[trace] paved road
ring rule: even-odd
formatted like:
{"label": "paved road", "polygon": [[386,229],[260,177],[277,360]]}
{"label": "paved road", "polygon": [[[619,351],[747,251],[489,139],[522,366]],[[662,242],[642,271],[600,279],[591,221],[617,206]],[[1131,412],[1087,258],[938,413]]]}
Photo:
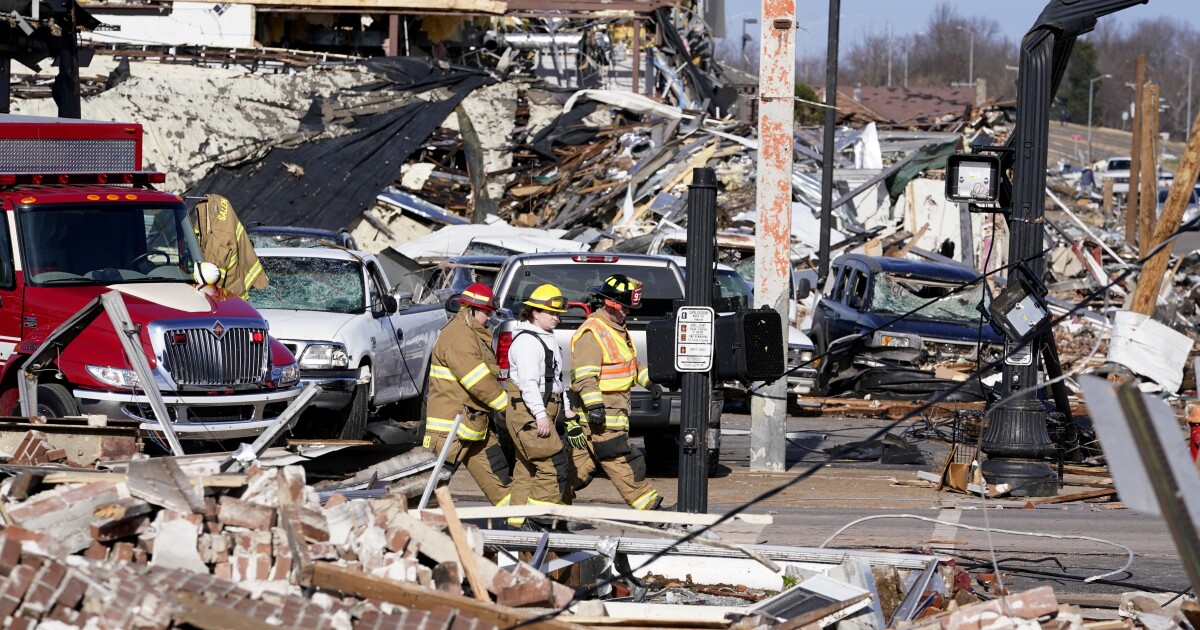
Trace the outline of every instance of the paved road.
{"label": "paved road", "polygon": [[[1088,536],[1129,546],[1135,555],[1131,569],[1110,579],[1117,584],[1083,583],[1081,579],[1120,569],[1127,559],[1124,550],[1099,542],[1001,534],[970,530],[911,519],[878,519],[856,525],[830,542],[831,547],[899,551],[930,549],[969,565],[988,562],[992,546],[1003,563],[1009,587],[1018,590],[1047,583],[1064,592],[1098,594],[1123,592],[1142,589],[1175,590],[1186,588],[1188,581],[1163,520],[1104,504],[1070,504],[1021,510],[1022,501],[994,501],[987,505],[1012,509],[985,509],[978,498],[921,487],[895,485],[894,481],[914,481],[918,470],[932,470],[945,457],[946,445],[932,440],[914,441],[926,457],[923,465],[882,465],[872,462],[841,462],[825,464],[821,448],[862,439],[889,423],[879,419],[789,418],[788,432],[810,432],[811,436],[791,441],[786,450],[786,472],[770,473],[749,470],[749,435],[729,435],[724,438],[720,475],[710,481],[708,502],[711,513],[723,513],[784,485],[777,495],[757,503],[747,511],[774,516],[774,522],[748,542],[817,547],[844,525],[867,516],[911,514],[963,524],[1057,535]],[[600,478],[582,492],[578,502],[617,505],[621,501],[609,483]],[[677,475],[670,467],[658,466],[652,472],[654,484],[673,506],[677,495]],[[483,500],[468,475],[459,473],[452,482],[452,492],[462,500]],[[750,430],[750,416],[727,413],[722,419],[726,430]],[[1035,577],[1011,572],[1016,566],[1076,576],[1080,579]],[[817,474],[797,483],[800,474],[818,464]],[[901,435],[902,426],[891,431]]]}
{"label": "paved road", "polygon": [[[1064,158],[1074,165],[1081,167],[1088,163],[1087,154],[1087,126],[1076,124],[1061,125],[1057,122],[1051,122],[1049,130],[1048,162],[1052,167],[1060,158]],[[1097,127],[1092,128],[1092,162],[1109,157],[1130,155],[1132,138],[1129,131]],[[1163,149],[1174,156],[1182,156],[1185,145],[1181,138],[1172,138]]]}

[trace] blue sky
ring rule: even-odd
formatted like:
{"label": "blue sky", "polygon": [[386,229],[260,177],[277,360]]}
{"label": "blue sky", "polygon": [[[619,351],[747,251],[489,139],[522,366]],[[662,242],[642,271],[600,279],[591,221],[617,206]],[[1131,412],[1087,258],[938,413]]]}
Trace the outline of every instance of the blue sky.
{"label": "blue sky", "polygon": [[[920,32],[927,23],[933,8],[944,1],[955,8],[962,17],[989,17],[998,23],[1003,34],[1016,43],[1029,30],[1037,16],[1046,5],[1046,0],[1006,0],[1002,3],[956,0],[841,0],[841,36],[844,41],[853,41],[865,31],[883,32],[890,23],[893,34],[902,35]],[[1200,4],[1195,0],[1151,0],[1146,4],[1129,8],[1101,20],[1130,24],[1140,20],[1165,17],[1186,22],[1200,30]],[[829,7],[826,0],[797,0],[797,20],[801,28],[806,28],[811,39],[810,50],[815,54],[823,53]],[[759,18],[762,6],[758,0],[726,0],[726,13],[729,36],[740,37],[743,18]],[[804,31],[799,31],[797,42],[798,53],[802,54]],[[747,30],[754,30],[757,25],[747,25]]]}

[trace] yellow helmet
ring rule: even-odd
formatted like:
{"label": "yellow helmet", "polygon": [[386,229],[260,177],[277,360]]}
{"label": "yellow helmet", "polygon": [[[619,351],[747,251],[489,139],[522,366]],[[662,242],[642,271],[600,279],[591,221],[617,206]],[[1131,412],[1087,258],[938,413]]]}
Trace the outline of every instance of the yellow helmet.
{"label": "yellow helmet", "polygon": [[567,300],[560,290],[552,284],[543,284],[536,288],[522,304],[539,309],[559,313],[566,313]]}

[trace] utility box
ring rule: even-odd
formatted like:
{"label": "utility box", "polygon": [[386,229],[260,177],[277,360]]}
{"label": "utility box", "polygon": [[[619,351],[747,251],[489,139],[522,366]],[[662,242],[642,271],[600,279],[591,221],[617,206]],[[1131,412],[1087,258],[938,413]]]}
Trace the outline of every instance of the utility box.
{"label": "utility box", "polygon": [[[769,382],[782,377],[786,371],[786,343],[783,337],[782,319],[776,311],[769,309],[744,311],[717,317],[715,329],[716,340],[712,373],[716,381]],[[676,323],[672,320],[649,322],[647,332],[647,365],[649,380],[668,387],[679,387],[681,374],[675,368],[675,345]]]}
{"label": "utility box", "polygon": [[718,317],[716,324],[716,352],[714,358],[713,377],[718,380],[736,380],[746,382],[773,381],[782,377],[786,371],[786,343],[783,337],[782,319],[778,312],[770,309],[744,311]]}

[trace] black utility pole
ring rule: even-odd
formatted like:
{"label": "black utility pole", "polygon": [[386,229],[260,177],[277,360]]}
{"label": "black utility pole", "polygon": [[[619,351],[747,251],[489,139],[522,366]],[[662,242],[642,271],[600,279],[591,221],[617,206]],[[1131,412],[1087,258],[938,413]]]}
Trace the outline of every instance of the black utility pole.
{"label": "black utility pole", "polygon": [[818,287],[822,286],[829,270],[830,258],[830,236],[832,225],[833,173],[835,162],[835,133],[837,118],[836,105],[837,97],[838,48],[840,24],[840,0],[829,0],[827,64],[826,80],[824,138],[822,156],[821,210],[818,259]]}
{"label": "black utility pole", "polygon": [[[1014,174],[1012,207],[1009,219],[1010,240],[1009,261],[1012,266],[1023,261],[1034,278],[1041,279],[1045,271],[1043,222],[1050,108],[1068,63],[1076,37],[1094,29],[1098,18],[1137,4],[1145,4],[1146,0],[1051,0],[1022,41],[1018,79],[1017,124],[1008,145],[1014,150]],[[1015,496],[1053,496],[1058,489],[1058,479],[1046,459],[1055,450],[1048,433],[1046,409],[1036,389],[1030,389],[992,410],[991,420],[982,439],[981,449],[988,457],[980,468],[988,484],[1009,484]],[[1017,346],[1010,339],[1004,372],[1002,398],[1038,384],[1040,347],[1045,340],[1035,337],[1024,365],[1015,365],[1011,353]],[[1006,274],[1010,283],[1017,282],[1020,272],[1010,268]]]}
{"label": "black utility pole", "polygon": [[[684,372],[681,379],[682,389],[677,512],[707,513],[708,466],[707,435],[711,403],[711,371],[699,372]],[[687,261],[685,306],[712,307],[715,257],[716,177],[713,169],[705,167],[693,169],[693,182],[689,188],[687,215]]]}
{"label": "black utility pole", "polygon": [[11,68],[12,58],[0,54],[0,114],[5,114],[10,113],[11,93]]}
{"label": "black utility pole", "polygon": [[81,119],[81,106],[79,82],[79,66],[78,35],[76,31],[76,0],[53,0],[52,5],[53,18],[60,28],[57,58],[59,72],[52,85],[52,96],[59,109],[59,118]]}

